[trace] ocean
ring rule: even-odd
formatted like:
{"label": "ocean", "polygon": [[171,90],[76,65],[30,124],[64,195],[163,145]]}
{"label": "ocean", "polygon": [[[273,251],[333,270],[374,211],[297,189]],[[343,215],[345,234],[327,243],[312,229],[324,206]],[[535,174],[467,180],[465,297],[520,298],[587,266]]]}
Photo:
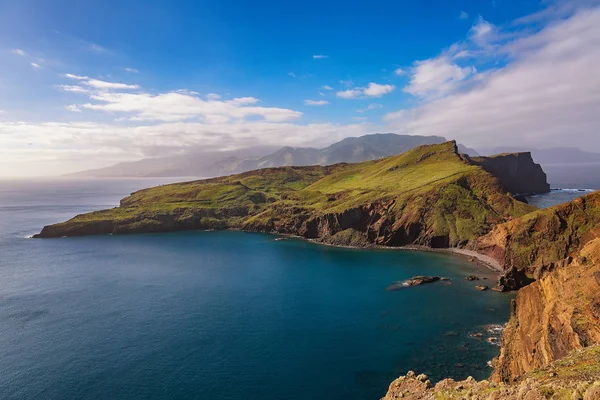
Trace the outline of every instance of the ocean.
{"label": "ocean", "polygon": [[[459,379],[467,377],[486,378],[491,372],[488,362],[498,353],[498,347],[485,339],[498,337],[498,328],[508,320],[511,294],[478,291],[463,277],[474,273],[493,285],[494,272],[452,255],[412,251],[340,249],[292,239],[276,241],[273,235],[237,232],[202,232],[47,239],[28,239],[46,224],[65,220],[77,214],[118,205],[118,200],[134,190],[174,180],[163,179],[0,181],[0,391],[2,399],[294,399],[376,399],[383,396],[392,380],[410,370],[428,374],[434,381],[447,376]],[[417,275],[447,276],[451,281],[386,292],[387,285]],[[482,332],[482,339],[470,336]]]}

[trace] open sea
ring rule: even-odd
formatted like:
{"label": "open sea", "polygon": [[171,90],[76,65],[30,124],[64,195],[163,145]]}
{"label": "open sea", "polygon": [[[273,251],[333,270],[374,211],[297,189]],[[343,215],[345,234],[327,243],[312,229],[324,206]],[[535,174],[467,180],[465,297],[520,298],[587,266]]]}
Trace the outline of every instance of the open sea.
{"label": "open sea", "polygon": [[[485,378],[492,372],[487,364],[498,352],[498,347],[486,340],[498,336],[498,328],[508,320],[511,294],[478,291],[463,277],[474,273],[493,285],[494,273],[457,256],[411,251],[340,249],[297,240],[275,241],[272,235],[235,232],[201,232],[50,239],[28,239],[44,225],[68,219],[76,214],[114,206],[131,191],[170,181],[166,179],[0,181],[0,399],[346,399],[379,399],[393,379],[409,370],[426,373],[434,380],[447,376]],[[385,289],[390,284],[416,275],[437,275],[451,278],[450,283],[441,282],[392,292]],[[470,336],[482,332],[481,339]]]}

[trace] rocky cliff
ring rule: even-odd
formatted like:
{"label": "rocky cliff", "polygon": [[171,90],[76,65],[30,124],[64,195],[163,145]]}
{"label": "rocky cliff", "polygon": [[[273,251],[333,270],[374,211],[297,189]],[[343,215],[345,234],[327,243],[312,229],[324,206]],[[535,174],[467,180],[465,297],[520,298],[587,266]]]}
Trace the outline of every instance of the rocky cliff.
{"label": "rocky cliff", "polygon": [[482,167],[493,175],[498,177],[508,191],[514,194],[538,194],[550,192],[550,187],[545,173],[540,165],[535,163],[530,152],[522,152],[520,153],[509,153],[501,154],[489,157],[466,157],[473,163]]}
{"label": "rocky cliff", "polygon": [[499,358],[496,362],[493,377],[494,381],[510,382],[533,370],[547,365],[566,356],[572,351],[600,343],[600,239],[596,238],[586,243],[579,252],[566,259],[552,264],[537,281],[523,288],[518,292],[511,318],[503,334],[503,344]]}
{"label": "rocky cliff", "polygon": [[461,382],[445,380],[433,387],[423,376],[416,377],[412,374],[394,381],[385,399],[407,398],[412,399],[454,399],[464,398],[487,399],[600,399],[600,383],[594,381],[600,380],[600,191],[576,200],[545,210],[539,210],[495,227],[491,232],[474,242],[480,251],[487,251],[512,270],[528,272],[535,281],[520,289],[512,305],[511,317],[503,333],[501,353],[494,361],[494,371],[490,381],[477,382],[471,379]]}
{"label": "rocky cliff", "polygon": [[476,250],[492,257],[505,266],[507,270],[512,268],[525,270],[529,274],[535,278],[539,278],[545,270],[553,264],[577,253],[585,243],[600,235],[600,191],[558,206],[534,212],[495,227],[487,234],[479,238],[472,243],[472,247]]}

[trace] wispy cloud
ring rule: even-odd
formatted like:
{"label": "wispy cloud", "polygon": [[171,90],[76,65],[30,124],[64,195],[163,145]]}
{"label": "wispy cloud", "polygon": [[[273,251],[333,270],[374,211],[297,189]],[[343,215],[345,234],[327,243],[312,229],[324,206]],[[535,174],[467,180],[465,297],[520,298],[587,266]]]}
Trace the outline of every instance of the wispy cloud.
{"label": "wispy cloud", "polygon": [[399,76],[401,76],[406,75],[407,71],[402,68],[399,68],[395,69],[394,73]]}
{"label": "wispy cloud", "polygon": [[21,56],[26,56],[27,54],[24,50],[16,48],[11,51],[12,53]]}
{"label": "wispy cloud", "polygon": [[295,78],[298,76],[293,72],[288,72],[287,75],[293,78]]}
{"label": "wispy cloud", "polygon": [[137,74],[140,72],[138,69],[132,68],[125,68],[125,71],[132,73]]}
{"label": "wispy cloud", "polygon": [[73,105],[69,105],[65,106],[65,109],[69,111],[76,112],[82,112],[81,108],[77,105],[75,104],[71,104]]}
{"label": "wispy cloud", "polygon": [[383,108],[383,105],[378,103],[371,103],[373,104],[369,104],[366,108],[356,110],[357,112],[362,113],[376,109],[380,109]]}
{"label": "wispy cloud", "polygon": [[327,55],[313,55],[312,58],[315,59],[326,59],[330,57]]}
{"label": "wispy cloud", "polygon": [[325,85],[321,87],[321,89],[329,91],[333,90],[333,88],[331,86]]}
{"label": "wispy cloud", "polygon": [[128,84],[116,82],[109,82],[101,80],[90,78],[86,76],[82,76],[71,74],[65,74],[64,76],[70,79],[79,80],[85,85],[96,89],[105,90],[116,90],[139,89],[139,85],[132,84]]}
{"label": "wispy cloud", "polygon": [[405,92],[422,97],[427,96],[438,96],[447,93],[455,88],[463,81],[476,72],[475,68],[471,66],[467,67],[461,67],[453,62],[445,55],[430,59],[416,62],[411,72],[411,77],[409,85],[403,89]]}
{"label": "wispy cloud", "polygon": [[[506,32],[480,19],[469,35],[478,38],[492,34],[509,39],[496,44],[493,54],[500,59],[509,56],[506,64],[476,73],[473,67],[454,64],[445,54],[418,64],[406,91],[420,96],[435,92],[443,94],[414,108],[398,110],[385,116],[391,129],[407,131],[417,134],[444,134],[474,146],[485,146],[500,139],[504,145],[535,146],[572,146],[575,137],[579,146],[600,152],[600,145],[595,127],[600,126],[600,75],[597,71],[600,60],[600,8],[585,7],[566,19],[558,18],[537,31],[519,32],[516,39],[510,30]],[[484,55],[485,62],[493,61],[487,53],[478,53],[476,47],[473,56]]]}
{"label": "wispy cloud", "polygon": [[37,69],[41,69],[42,67],[42,66],[34,62],[31,62],[30,64],[33,68]]}
{"label": "wispy cloud", "polygon": [[469,14],[463,10],[464,11],[461,11],[459,15],[459,19],[464,20],[469,18]]}
{"label": "wispy cloud", "polygon": [[304,100],[304,104],[306,105],[315,106],[321,106],[329,104],[329,102],[325,100]]}
{"label": "wispy cloud", "polygon": [[218,100],[222,97],[219,94],[215,93],[208,93],[205,97],[210,100]]}
{"label": "wispy cloud", "polygon": [[369,83],[367,87],[358,87],[337,92],[335,96],[346,99],[353,99],[367,97],[381,97],[386,94],[390,93],[395,90],[395,86],[390,84],[385,84]]}

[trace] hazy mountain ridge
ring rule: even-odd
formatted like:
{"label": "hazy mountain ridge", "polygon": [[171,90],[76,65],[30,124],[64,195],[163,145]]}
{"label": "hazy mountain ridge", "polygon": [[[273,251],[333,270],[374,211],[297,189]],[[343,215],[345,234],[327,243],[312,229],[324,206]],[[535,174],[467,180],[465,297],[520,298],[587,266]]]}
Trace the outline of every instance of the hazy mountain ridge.
{"label": "hazy mountain ridge", "polygon": [[[377,133],[358,137],[346,138],[323,149],[284,147],[273,152],[273,149],[250,149],[237,151],[217,152],[194,151],[185,155],[166,157],[150,158],[137,161],[121,163],[108,167],[68,174],[72,177],[150,177],[183,176],[213,177],[234,174],[263,168],[290,166],[330,165],[342,162],[353,163],[384,158],[405,152],[421,145],[445,143],[447,139],[440,136],[399,135],[391,133]],[[459,144],[459,152],[474,156],[478,155],[476,151]]]}

